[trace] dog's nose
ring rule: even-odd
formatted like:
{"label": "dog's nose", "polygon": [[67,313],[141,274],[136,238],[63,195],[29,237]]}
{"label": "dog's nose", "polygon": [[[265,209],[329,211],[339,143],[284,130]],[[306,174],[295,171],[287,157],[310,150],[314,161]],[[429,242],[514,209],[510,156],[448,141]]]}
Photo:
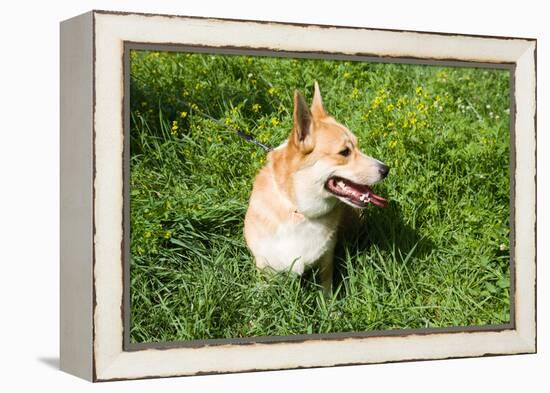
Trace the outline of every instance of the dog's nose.
{"label": "dog's nose", "polygon": [[381,164],[379,167],[379,172],[382,178],[383,178],[387,177],[388,173],[389,173],[390,169],[387,165]]}

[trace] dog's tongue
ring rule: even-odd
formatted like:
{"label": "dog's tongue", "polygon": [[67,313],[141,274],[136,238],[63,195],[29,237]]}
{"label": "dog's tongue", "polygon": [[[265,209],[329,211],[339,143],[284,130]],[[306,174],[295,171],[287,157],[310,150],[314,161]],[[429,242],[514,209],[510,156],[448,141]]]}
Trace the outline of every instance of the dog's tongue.
{"label": "dog's tongue", "polygon": [[388,205],[388,201],[384,198],[376,194],[371,190],[370,193],[370,202],[377,206],[382,208],[386,208]]}

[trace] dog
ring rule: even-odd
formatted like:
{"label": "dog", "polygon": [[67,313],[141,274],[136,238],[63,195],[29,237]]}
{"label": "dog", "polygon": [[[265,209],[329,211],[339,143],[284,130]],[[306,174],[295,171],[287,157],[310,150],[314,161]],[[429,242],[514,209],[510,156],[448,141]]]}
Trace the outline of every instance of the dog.
{"label": "dog", "polygon": [[387,200],[374,193],[370,186],[385,179],[391,169],[380,161],[364,154],[359,150],[356,136],[346,127],[338,122],[325,111],[318,83],[315,81],[313,99],[310,109],[298,89],[294,93],[293,127],[287,140],[278,147],[269,152],[265,165],[255,177],[244,224],[244,234],[247,245],[254,257],[257,268],[261,270],[269,268],[275,271],[291,271],[300,275],[312,267],[319,267],[320,282],[325,292],[331,292],[332,284],[334,251],[339,231],[346,218],[346,210],[363,209],[370,203],[379,207],[387,207]]}

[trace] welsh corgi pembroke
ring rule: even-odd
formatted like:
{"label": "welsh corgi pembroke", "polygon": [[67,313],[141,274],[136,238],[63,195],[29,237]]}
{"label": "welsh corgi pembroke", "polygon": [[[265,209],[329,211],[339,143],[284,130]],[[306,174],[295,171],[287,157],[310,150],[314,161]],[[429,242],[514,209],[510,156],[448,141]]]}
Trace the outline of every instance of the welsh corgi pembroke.
{"label": "welsh corgi pembroke", "polygon": [[383,163],[362,153],[358,148],[357,138],[347,127],[339,123],[324,110],[318,83],[315,82],[312,104],[309,109],[303,96],[297,89],[294,93],[293,128],[287,140],[268,154],[266,164],[259,172],[255,178],[244,223],[244,233],[247,245],[254,257],[257,268],[262,269],[270,268],[275,271],[291,271],[301,275],[308,269],[315,266],[319,268],[320,282],[326,292],[332,291],[333,257],[338,231],[346,217],[347,206],[359,209],[364,208],[370,203],[379,207],[387,207],[388,201],[373,192],[370,186],[384,179],[389,174],[389,167]]}

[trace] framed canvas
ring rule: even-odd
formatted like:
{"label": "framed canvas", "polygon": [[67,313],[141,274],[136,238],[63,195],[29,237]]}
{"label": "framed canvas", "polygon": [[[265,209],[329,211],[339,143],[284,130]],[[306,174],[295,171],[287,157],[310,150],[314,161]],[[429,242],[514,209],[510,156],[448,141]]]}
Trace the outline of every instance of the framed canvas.
{"label": "framed canvas", "polygon": [[536,42],[532,39],[112,12],[92,11],[61,23],[61,284],[60,349],[62,370],[92,381],[98,381],[530,353],[536,352]]}

